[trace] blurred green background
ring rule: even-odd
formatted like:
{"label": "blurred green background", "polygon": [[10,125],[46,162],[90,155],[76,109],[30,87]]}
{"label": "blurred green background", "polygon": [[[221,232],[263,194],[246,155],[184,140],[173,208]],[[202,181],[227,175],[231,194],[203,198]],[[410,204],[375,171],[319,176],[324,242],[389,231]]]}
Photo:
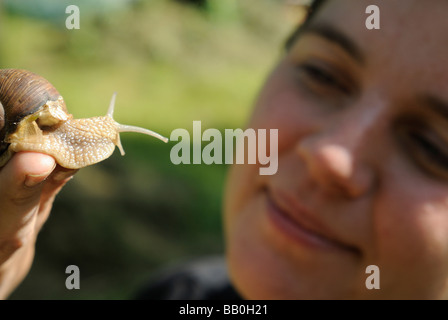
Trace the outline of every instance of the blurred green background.
{"label": "blurred green background", "polygon": [[[193,120],[202,120],[202,128],[243,128],[251,111],[251,106],[266,76],[281,54],[283,41],[299,21],[302,12],[299,5],[277,0],[150,0],[142,1],[120,0],[73,1],[57,0],[3,0],[0,4],[0,67],[28,69],[47,78],[64,97],[69,110],[76,118],[104,115],[113,92],[118,92],[115,115],[117,122],[145,127],[169,137],[172,130],[183,127],[191,132]],[[10,299],[128,299],[157,270],[203,256],[222,253],[224,249],[221,225],[222,195],[227,167],[223,165],[172,165],[169,154],[174,142],[167,144],[153,138],[125,132],[121,138],[127,156],[121,157],[118,152],[102,163],[80,170],[57,197],[52,214],[38,237],[36,257],[30,273]],[[81,290],[65,289],[65,268],[70,264],[78,265],[81,275]],[[75,3],[80,9],[80,30],[67,30],[65,7]]]}

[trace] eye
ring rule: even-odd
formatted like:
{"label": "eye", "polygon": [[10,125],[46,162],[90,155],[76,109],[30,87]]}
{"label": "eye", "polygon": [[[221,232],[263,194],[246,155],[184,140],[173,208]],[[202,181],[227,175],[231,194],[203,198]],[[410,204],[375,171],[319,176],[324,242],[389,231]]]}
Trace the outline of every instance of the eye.
{"label": "eye", "polygon": [[431,132],[429,128],[423,127],[418,128],[415,124],[411,126],[408,126],[400,130],[400,137],[406,149],[416,164],[417,164],[423,169],[431,174],[448,178],[448,148],[447,143],[442,142],[442,138],[438,138],[436,134]]}
{"label": "eye", "polygon": [[326,89],[335,90],[346,94],[350,93],[348,85],[346,85],[341,76],[337,75],[335,71],[331,71],[324,67],[320,66],[316,64],[309,63],[305,63],[299,67],[305,78],[305,79],[312,88],[317,89]]}

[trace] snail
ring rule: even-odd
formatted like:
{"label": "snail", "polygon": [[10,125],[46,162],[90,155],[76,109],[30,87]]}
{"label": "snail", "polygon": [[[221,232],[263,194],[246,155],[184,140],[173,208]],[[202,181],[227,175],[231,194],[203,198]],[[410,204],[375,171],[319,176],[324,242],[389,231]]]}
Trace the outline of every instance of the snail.
{"label": "snail", "polygon": [[138,127],[118,124],[113,118],[116,94],[113,95],[106,116],[81,119],[75,119],[68,112],[63,98],[49,81],[38,75],[27,70],[13,69],[1,69],[0,77],[0,167],[4,166],[15,152],[30,151],[44,153],[54,157],[59,165],[68,169],[79,169],[102,161],[110,157],[117,146],[123,156],[124,151],[120,141],[120,132],[136,132],[146,134],[168,143],[168,139],[150,130]]}

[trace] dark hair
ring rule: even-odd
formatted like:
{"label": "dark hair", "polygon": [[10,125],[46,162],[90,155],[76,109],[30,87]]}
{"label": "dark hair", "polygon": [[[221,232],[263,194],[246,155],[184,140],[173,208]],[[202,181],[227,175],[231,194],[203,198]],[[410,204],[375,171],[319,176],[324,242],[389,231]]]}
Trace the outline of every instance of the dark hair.
{"label": "dark hair", "polygon": [[301,32],[310,22],[311,20],[315,15],[318,10],[324,3],[328,1],[329,0],[313,0],[310,6],[308,7],[306,15],[304,22],[297,27],[294,31],[288,38],[285,44],[285,48],[288,50],[290,49]]}

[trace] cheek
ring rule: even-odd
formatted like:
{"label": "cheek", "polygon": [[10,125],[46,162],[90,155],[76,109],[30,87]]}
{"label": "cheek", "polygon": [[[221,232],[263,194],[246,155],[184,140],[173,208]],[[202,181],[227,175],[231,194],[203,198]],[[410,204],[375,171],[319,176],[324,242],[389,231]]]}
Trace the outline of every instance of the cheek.
{"label": "cheek", "polygon": [[[418,292],[423,297],[439,297],[446,290],[445,286],[448,276],[448,201],[447,197],[448,191],[445,186],[437,186],[429,181],[416,178],[416,174],[404,173],[398,176],[398,169],[395,177],[391,174],[390,184],[384,188],[384,192],[379,196],[375,210],[373,225],[374,229],[374,240],[376,251],[376,260],[379,266],[383,266],[382,278],[385,284],[390,284],[391,288],[396,287],[410,288],[408,292]],[[420,188],[414,188],[417,184]]]}
{"label": "cheek", "polygon": [[258,166],[254,165],[232,165],[228,172],[224,201],[224,209],[226,229],[229,229],[232,222],[236,217],[238,212],[240,212],[255,195],[260,186],[261,180],[258,174],[259,172]]}

